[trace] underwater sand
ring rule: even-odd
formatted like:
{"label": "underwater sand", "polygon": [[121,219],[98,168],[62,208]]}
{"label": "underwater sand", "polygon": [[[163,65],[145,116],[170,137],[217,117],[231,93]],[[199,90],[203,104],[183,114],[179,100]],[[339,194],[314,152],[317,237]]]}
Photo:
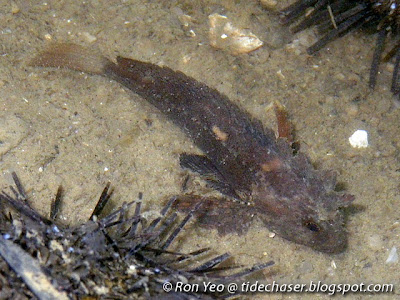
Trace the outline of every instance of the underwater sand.
{"label": "underwater sand", "polygon": [[[156,212],[169,197],[181,193],[181,186],[188,172],[179,168],[179,152],[199,152],[185,135],[142,99],[107,79],[66,70],[42,69],[28,67],[29,59],[50,41],[78,43],[98,50],[111,58],[119,55],[165,65],[183,72],[218,89],[268,126],[274,126],[274,117],[267,109],[271,101],[278,100],[285,105],[295,126],[301,150],[309,155],[318,168],[336,170],[347,192],[356,196],[357,212],[348,218],[349,249],[341,255],[327,255],[270,235],[269,230],[256,221],[247,235],[222,237],[193,225],[186,228],[187,235],[174,245],[182,251],[211,246],[216,253],[231,252],[237,263],[249,265],[273,259],[277,264],[255,277],[277,282],[298,283],[321,280],[325,283],[394,283],[396,294],[380,295],[383,300],[399,297],[400,263],[385,264],[390,250],[394,246],[400,251],[399,179],[400,109],[390,91],[392,63],[382,65],[375,91],[369,90],[367,84],[375,37],[356,32],[332,43],[313,57],[306,55],[306,49],[318,36],[312,29],[292,37],[287,29],[279,26],[277,15],[264,9],[256,1],[0,1],[0,155],[1,187],[11,184],[10,171],[16,171],[27,189],[32,205],[44,214],[48,214],[51,201],[61,183],[66,191],[60,219],[67,224],[75,224],[88,218],[105,184],[110,181],[116,189],[112,206],[136,199],[139,192],[144,192],[144,207]],[[210,46],[208,40],[208,15],[214,13],[225,14],[239,27],[250,28],[266,45],[251,54],[234,56]],[[368,130],[369,148],[353,149],[347,139],[358,129]],[[256,295],[257,299],[302,299],[329,298],[324,294],[293,294]],[[198,193],[209,193],[203,181],[192,173],[188,189]],[[195,20],[186,27],[178,20],[182,13],[189,15]],[[350,294],[348,299],[365,299],[369,294]],[[290,1],[281,1],[277,8],[283,8]]]}

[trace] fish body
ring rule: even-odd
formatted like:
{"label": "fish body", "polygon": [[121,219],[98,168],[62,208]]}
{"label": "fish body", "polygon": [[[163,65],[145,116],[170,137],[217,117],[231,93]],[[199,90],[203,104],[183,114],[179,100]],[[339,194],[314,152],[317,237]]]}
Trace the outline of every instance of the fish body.
{"label": "fish body", "polygon": [[[335,180],[334,172],[315,171],[306,155],[299,153],[294,155],[289,143],[284,139],[277,139],[273,131],[267,128],[218,91],[180,72],[167,67],[118,56],[116,63],[77,45],[61,44],[51,47],[33,59],[32,65],[48,67],[65,67],[112,78],[145,99],[163,113],[175,124],[183,130],[203,152],[204,156],[185,154],[181,155],[181,165],[204,175],[211,184],[233,201],[224,200],[212,201],[205,200],[202,219],[204,224],[215,225],[220,233],[237,232],[242,233],[246,231],[250,219],[255,215],[270,229],[285,239],[308,246],[319,251],[331,253],[340,253],[347,247],[347,237],[343,213],[340,208],[348,205],[354,200],[352,196],[334,192]],[[191,197],[183,197],[188,204]]]}

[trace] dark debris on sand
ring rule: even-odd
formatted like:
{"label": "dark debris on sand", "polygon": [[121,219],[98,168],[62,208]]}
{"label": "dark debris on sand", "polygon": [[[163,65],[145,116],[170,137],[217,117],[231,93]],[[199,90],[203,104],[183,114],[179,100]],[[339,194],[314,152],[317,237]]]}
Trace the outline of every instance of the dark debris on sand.
{"label": "dark debris on sand", "polygon": [[[201,286],[203,281],[218,283],[237,281],[250,274],[273,265],[273,261],[234,271],[235,266],[220,266],[231,256],[227,253],[210,258],[208,248],[185,254],[167,250],[192,216],[198,206],[181,220],[170,208],[176,199],[172,198],[152,221],[147,221],[142,217],[140,195],[139,200],[124,204],[121,208],[102,218],[98,217],[112,194],[109,183],[105,188],[89,221],[76,227],[62,226],[56,219],[62,196],[62,189],[58,191],[52,206],[49,219],[42,216],[29,206],[26,194],[17,176],[13,173],[15,185],[0,193],[0,299],[29,299],[33,298],[46,299],[208,299],[225,298],[233,296],[225,293],[209,294],[201,290],[191,293],[165,292],[162,287],[164,282],[170,282],[174,287],[177,282],[197,283]],[[130,212],[132,205],[134,210]]]}

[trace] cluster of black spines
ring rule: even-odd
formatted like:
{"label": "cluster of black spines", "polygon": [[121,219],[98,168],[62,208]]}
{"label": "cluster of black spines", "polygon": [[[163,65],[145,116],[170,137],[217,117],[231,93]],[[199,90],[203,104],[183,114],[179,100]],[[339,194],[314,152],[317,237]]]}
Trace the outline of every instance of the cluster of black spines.
{"label": "cluster of black spines", "polygon": [[[2,247],[10,246],[6,251],[8,256],[16,254],[10,259],[19,260],[17,253],[28,253],[32,263],[40,265],[41,275],[49,277],[55,289],[66,293],[70,299],[80,299],[87,296],[92,296],[98,299],[128,299],[139,297],[147,299],[206,299],[223,298],[233,295],[219,294],[208,294],[203,291],[188,293],[165,293],[162,287],[163,283],[170,282],[174,287],[177,282],[198,283],[205,281],[217,283],[226,283],[239,280],[245,276],[272,265],[272,261],[243,269],[236,273],[228,272],[236,266],[219,266],[232,256],[227,253],[206,260],[210,248],[204,248],[187,254],[167,250],[201,204],[197,206],[180,221],[176,212],[170,210],[176,198],[171,199],[151,222],[144,219],[141,210],[141,193],[138,200],[123,205],[117,210],[102,218],[98,217],[109,200],[113,191],[108,183],[105,188],[89,221],[76,227],[63,226],[55,220],[61,204],[62,188],[59,189],[51,207],[50,218],[44,217],[31,208],[24,190],[17,176],[13,173],[16,188],[10,187],[11,192],[2,191],[0,195],[0,242]],[[23,277],[5,263],[11,258],[0,256],[0,284],[2,288],[0,295],[10,298],[18,297],[22,299],[36,297],[43,299],[40,291],[30,289],[19,277]],[[134,214],[130,217],[129,208],[135,204]],[[98,292],[103,286],[108,288],[104,294]]]}
{"label": "cluster of black spines", "polygon": [[[392,80],[391,89],[394,94],[400,94],[400,42],[398,32],[400,24],[400,0],[299,0],[281,11],[281,23],[287,25],[295,24],[291,28],[293,32],[298,32],[317,24],[319,28],[324,35],[314,44],[307,49],[309,54],[314,54],[324,47],[331,41],[361,27],[367,28],[377,33],[377,38],[370,71],[369,84],[371,88],[375,87],[381,61],[387,61],[395,56],[395,65]],[[388,36],[395,40],[395,44],[382,60],[384,46]]]}

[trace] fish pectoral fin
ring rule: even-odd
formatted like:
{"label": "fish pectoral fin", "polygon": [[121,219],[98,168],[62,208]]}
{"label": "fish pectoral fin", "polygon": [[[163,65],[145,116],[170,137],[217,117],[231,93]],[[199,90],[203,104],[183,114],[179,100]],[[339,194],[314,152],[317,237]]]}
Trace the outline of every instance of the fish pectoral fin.
{"label": "fish pectoral fin", "polygon": [[182,153],[180,156],[180,164],[182,168],[187,168],[194,172],[198,173],[201,175],[207,175],[220,174],[219,170],[214,165],[209,158],[203,155],[190,154],[186,153]]}
{"label": "fish pectoral fin", "polygon": [[183,153],[180,156],[180,164],[182,168],[186,168],[202,176],[207,182],[209,186],[217,190],[223,194],[236,199],[241,199],[233,187],[229,184],[225,178],[218,169],[207,156]]}
{"label": "fish pectoral fin", "polygon": [[236,233],[241,235],[247,232],[254,215],[251,206],[247,206],[235,201],[230,200],[226,198],[208,197],[204,197],[196,195],[188,195],[178,196],[176,201],[174,202],[173,207],[179,211],[187,213],[193,210],[196,205],[200,205],[194,212],[194,214],[200,227],[211,229],[217,229],[219,235],[225,235],[231,233]]}

